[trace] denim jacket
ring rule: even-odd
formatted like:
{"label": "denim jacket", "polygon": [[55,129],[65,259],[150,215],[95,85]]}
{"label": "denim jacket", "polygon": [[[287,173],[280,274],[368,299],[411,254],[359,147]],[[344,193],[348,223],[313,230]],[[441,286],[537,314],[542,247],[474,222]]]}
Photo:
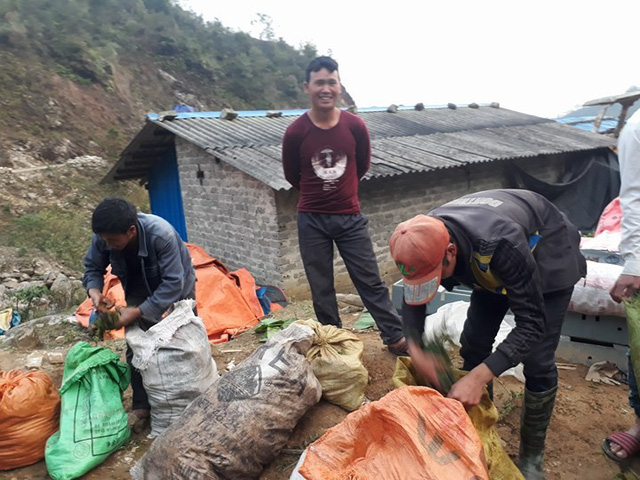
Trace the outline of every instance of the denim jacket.
{"label": "denim jacket", "polygon": [[[160,217],[148,214],[138,214],[137,228],[139,245],[138,256],[141,263],[142,274],[149,296],[138,306],[145,320],[157,322],[173,303],[184,298],[193,298],[196,278],[189,251],[177,232],[167,221]],[[90,247],[84,260],[85,272],[83,278],[83,285],[87,291],[92,288],[103,289],[103,280],[108,264],[112,265],[112,273],[120,279],[126,295],[128,286],[127,281],[127,267],[123,252],[108,249],[105,242],[94,233]]]}

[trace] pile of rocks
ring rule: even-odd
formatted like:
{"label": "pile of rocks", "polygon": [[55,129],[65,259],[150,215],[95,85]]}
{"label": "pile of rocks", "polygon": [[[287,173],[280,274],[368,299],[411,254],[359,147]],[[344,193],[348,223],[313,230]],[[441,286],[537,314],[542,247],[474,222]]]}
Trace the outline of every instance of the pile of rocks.
{"label": "pile of rocks", "polygon": [[80,279],[81,275],[42,259],[36,259],[25,257],[19,257],[11,249],[3,248],[0,254],[0,308],[15,307],[15,299],[11,294],[30,287],[46,287],[48,293],[34,303],[34,306],[44,313],[48,314],[77,305],[83,301],[86,295]]}

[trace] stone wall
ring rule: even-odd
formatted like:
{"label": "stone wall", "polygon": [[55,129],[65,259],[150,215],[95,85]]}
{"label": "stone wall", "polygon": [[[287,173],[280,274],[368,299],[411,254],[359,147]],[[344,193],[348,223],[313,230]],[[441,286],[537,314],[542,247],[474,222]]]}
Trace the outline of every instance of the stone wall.
{"label": "stone wall", "polygon": [[[187,232],[189,242],[199,245],[211,255],[221,261],[231,270],[243,267],[250,271],[259,283],[282,285],[281,273],[275,267],[280,254],[275,193],[270,187],[221,161],[193,144],[176,137],[176,150]],[[204,176],[201,183],[197,177],[198,165]]]}

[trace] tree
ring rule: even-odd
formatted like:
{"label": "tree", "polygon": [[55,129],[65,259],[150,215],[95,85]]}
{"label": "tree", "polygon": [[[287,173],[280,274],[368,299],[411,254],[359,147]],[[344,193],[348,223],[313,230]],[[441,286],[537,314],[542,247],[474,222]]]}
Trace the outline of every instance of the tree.
{"label": "tree", "polygon": [[251,25],[262,26],[262,30],[259,35],[259,39],[263,40],[272,41],[275,39],[275,36],[273,28],[273,19],[269,15],[261,13],[256,14],[257,19],[251,21]]}

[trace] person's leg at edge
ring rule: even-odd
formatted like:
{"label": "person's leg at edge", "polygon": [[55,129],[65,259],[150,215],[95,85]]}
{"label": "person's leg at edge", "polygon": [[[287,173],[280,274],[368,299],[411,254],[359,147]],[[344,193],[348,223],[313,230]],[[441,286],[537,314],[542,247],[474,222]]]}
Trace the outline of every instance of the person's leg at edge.
{"label": "person's leg at edge", "polygon": [[146,428],[150,414],[150,406],[147,394],[144,388],[142,377],[139,371],[133,367],[132,363],[133,355],[133,350],[127,345],[126,356],[126,360],[130,368],[131,376],[132,400],[132,406],[128,421],[131,428],[137,433],[139,433]]}
{"label": "person's leg at edge", "polygon": [[[132,398],[132,411],[140,410],[141,411],[147,410],[147,416],[150,409],[150,405],[148,401],[148,397],[143,385],[142,377],[139,371],[134,368],[132,361],[134,354],[133,350],[127,345],[126,356],[126,360],[130,368],[131,376]],[[144,302],[145,297],[128,294],[126,296],[126,302],[128,306],[137,306]],[[151,321],[145,318],[140,318],[136,320],[135,324],[145,332],[154,325],[157,321]]]}
{"label": "person's leg at edge", "polygon": [[524,360],[525,392],[521,416],[519,459],[518,465],[526,480],[544,480],[544,455],[547,432],[554,408],[558,381],[558,375],[555,359],[555,352],[559,342],[562,326],[572,293],[574,287],[567,289],[549,293],[544,295],[546,322],[545,332],[541,340]]}
{"label": "person's leg at edge", "polygon": [[334,236],[336,244],[352,281],[364,305],[375,321],[380,331],[381,337],[385,345],[395,352],[406,354],[406,344],[403,331],[401,318],[392,304],[387,285],[382,281],[372,243],[367,227],[368,220],[361,214],[335,216],[336,222]]}
{"label": "person's leg at edge", "polygon": [[[640,440],[640,396],[634,370],[630,351],[627,352],[628,362],[628,374],[629,396],[629,404],[634,411],[636,416],[636,422],[625,432]],[[610,448],[611,452],[621,459],[627,459],[627,452],[618,444],[613,441],[609,441]]]}
{"label": "person's leg at edge", "polygon": [[150,408],[148,397],[143,385],[142,377],[139,371],[133,367],[131,362],[133,357],[133,352],[130,347],[127,346],[126,357],[127,362],[130,366],[131,372],[132,400],[132,410],[149,410]]}
{"label": "person's leg at edge", "polygon": [[311,292],[314,310],[318,321],[325,325],[330,324],[338,327],[342,326],[335,293],[333,263],[333,240],[326,228],[327,219],[332,216],[325,214],[319,214],[300,212],[298,216],[298,237],[301,257]]}

